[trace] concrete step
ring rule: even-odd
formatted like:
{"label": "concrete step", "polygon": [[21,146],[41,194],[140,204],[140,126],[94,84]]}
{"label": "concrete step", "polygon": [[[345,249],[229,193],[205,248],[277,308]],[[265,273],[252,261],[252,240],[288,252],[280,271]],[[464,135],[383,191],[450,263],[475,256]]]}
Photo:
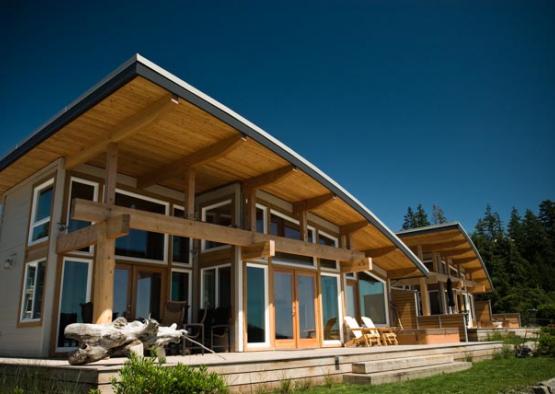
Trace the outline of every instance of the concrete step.
{"label": "concrete step", "polygon": [[373,374],[360,374],[354,373],[343,375],[343,381],[347,383],[362,384],[370,384],[374,385],[399,382],[428,377],[440,374],[457,372],[469,369],[473,364],[469,362],[453,362],[443,365],[436,365],[420,367],[416,367],[399,370],[371,373]]}
{"label": "concrete step", "polygon": [[440,354],[436,355],[397,358],[381,360],[376,360],[352,363],[352,372],[359,374],[367,374],[379,372],[398,370],[410,368],[444,364],[448,364],[454,361],[452,355],[444,355]]}

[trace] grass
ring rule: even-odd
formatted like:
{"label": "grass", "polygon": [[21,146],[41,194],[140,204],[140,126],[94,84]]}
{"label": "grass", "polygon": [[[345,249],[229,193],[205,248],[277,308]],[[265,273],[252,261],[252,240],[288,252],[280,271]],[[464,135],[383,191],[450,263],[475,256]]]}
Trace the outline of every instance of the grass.
{"label": "grass", "polygon": [[476,362],[470,370],[406,382],[376,386],[339,384],[331,387],[315,387],[302,392],[308,394],[354,394],[363,393],[384,394],[423,393],[451,393],[470,394],[505,393],[518,391],[555,376],[555,358],[533,358],[519,359],[512,357]]}
{"label": "grass", "polygon": [[536,335],[529,334],[526,339],[522,337],[511,334],[505,334],[498,332],[493,332],[495,333],[488,334],[487,341],[501,341],[505,344],[514,345],[518,345],[522,344],[525,340],[528,341],[533,341],[536,339]]}

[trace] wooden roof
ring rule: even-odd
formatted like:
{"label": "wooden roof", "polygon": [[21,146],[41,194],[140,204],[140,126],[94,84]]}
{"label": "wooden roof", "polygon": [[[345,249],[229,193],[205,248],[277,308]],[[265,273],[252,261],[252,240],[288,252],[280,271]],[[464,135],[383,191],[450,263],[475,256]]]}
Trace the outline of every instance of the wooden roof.
{"label": "wooden roof", "polygon": [[[21,145],[0,161],[0,195],[21,181],[55,160],[64,157],[67,165],[79,163],[80,158],[85,157],[88,164],[102,168],[106,164],[101,144],[117,140],[119,151],[118,172],[140,179],[152,180],[151,174],[162,173],[186,158],[234,136],[244,137],[240,144],[211,161],[197,167],[197,193],[235,182],[244,182],[289,166],[295,170],[261,187],[266,191],[293,203],[309,200],[330,193],[337,197],[316,207],[312,212],[340,226],[366,221],[367,225],[352,234],[352,247],[362,251],[393,246],[397,249],[374,258],[375,264],[386,270],[417,267],[427,275],[427,270],[414,254],[384,225],[365,207],[334,181],[306,160],[265,132],[211,98],[137,54],[76,102],[35,133]],[[167,176],[155,182],[163,186],[181,191],[187,187],[182,176]],[[151,110],[162,108],[161,102],[170,101],[179,102],[164,112]]]}
{"label": "wooden roof", "polygon": [[401,231],[397,234],[405,244],[414,250],[420,246],[424,255],[434,253],[438,253],[444,258],[450,258],[453,264],[461,267],[471,272],[472,280],[485,287],[486,291],[490,291],[494,288],[484,263],[477,249],[469,236],[460,223],[454,222],[443,224],[429,226]]}

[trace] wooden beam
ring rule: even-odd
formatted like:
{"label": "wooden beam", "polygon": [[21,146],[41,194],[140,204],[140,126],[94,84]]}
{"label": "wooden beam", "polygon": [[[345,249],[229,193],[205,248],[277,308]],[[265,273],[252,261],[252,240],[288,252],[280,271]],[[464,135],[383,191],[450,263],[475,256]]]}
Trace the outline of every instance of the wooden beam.
{"label": "wooden beam", "polygon": [[[430,300],[427,283],[427,278],[423,277],[424,278],[419,278],[419,284],[420,292],[422,307],[422,314],[425,316],[431,316],[431,309]],[[422,247],[419,244],[417,247],[417,254],[419,259],[423,262],[424,258]]]}
{"label": "wooden beam", "polygon": [[424,275],[416,268],[404,268],[402,269],[398,269],[387,271],[387,274],[388,278],[393,280],[395,279],[399,279],[407,277],[413,278],[416,277],[424,277]]}
{"label": "wooden beam", "polygon": [[252,189],[257,189],[279,181],[292,174],[297,170],[293,166],[289,165],[277,169],[257,176],[243,181],[243,186],[245,190]]}
{"label": "wooden beam", "polygon": [[112,320],[112,313],[114,293],[115,257],[115,239],[108,238],[107,233],[107,228],[104,226],[99,226],[97,234],[97,243],[95,249],[94,274],[92,298],[93,306],[93,322],[99,324],[110,323]]}
{"label": "wooden beam", "polygon": [[371,271],[373,266],[372,263],[372,258],[368,257],[366,257],[366,258],[348,263],[342,264],[341,267],[341,273],[351,273],[358,272]]}
{"label": "wooden beam", "polygon": [[242,259],[243,261],[262,258],[275,257],[275,241],[271,240],[267,241],[261,242],[242,248]]}
{"label": "wooden beam", "polygon": [[217,142],[190,154],[185,157],[156,169],[138,178],[138,187],[143,189],[166,179],[177,177],[181,175],[188,167],[197,167],[220,158],[224,156],[248,140],[247,138],[240,135],[234,135],[223,140]]}
{"label": "wooden beam", "polygon": [[186,187],[184,191],[184,218],[195,219],[195,210],[196,176],[196,172],[194,168],[189,167],[185,171],[185,181]]}
{"label": "wooden beam", "polygon": [[246,194],[246,218],[245,229],[252,231],[257,231],[256,212],[256,189],[252,188],[252,189],[245,190]]}
{"label": "wooden beam", "polygon": [[130,228],[196,239],[202,239],[244,247],[252,246],[252,244],[271,240],[275,240],[275,250],[281,252],[344,262],[349,262],[362,260],[366,257],[363,252],[319,244],[254,232],[246,230],[186,219],[116,206],[112,206],[85,200],[75,199],[72,203],[73,219],[92,221],[100,221],[112,215],[130,214]]}
{"label": "wooden beam", "polygon": [[366,221],[360,221],[358,222],[351,223],[344,225],[340,226],[340,233],[343,234],[351,234],[356,232],[364,228],[370,224]]}
{"label": "wooden beam", "polygon": [[303,210],[298,213],[298,215],[302,240],[305,242],[309,242],[308,235],[308,218],[307,211]]}
{"label": "wooden beam", "polygon": [[441,255],[445,257],[454,256],[464,254],[472,251],[473,250],[469,247],[464,247],[466,248],[461,248],[448,250],[443,252],[441,252]]}
{"label": "wooden beam", "polygon": [[78,165],[86,162],[105,152],[108,145],[113,142],[118,142],[138,132],[151,125],[178,103],[178,100],[174,99],[168,95],[165,96],[141,111],[124,120],[115,126],[109,138],[101,141],[90,147],[83,148],[79,153],[71,157],[66,158],[65,165],[66,170],[73,168]]}
{"label": "wooden beam", "polygon": [[452,262],[453,265],[459,265],[468,263],[473,261],[478,260],[477,257],[467,257],[465,258],[454,258]]}
{"label": "wooden beam", "polygon": [[111,204],[115,204],[116,187],[117,183],[118,153],[118,147],[116,143],[109,143],[107,146],[106,155],[105,178],[105,186],[103,199],[104,203]]}
{"label": "wooden beam", "polygon": [[467,240],[456,240],[454,241],[443,242],[423,244],[422,243],[422,247],[425,252],[440,252],[446,250],[448,250],[467,244]]}
{"label": "wooden beam", "polygon": [[377,258],[380,257],[384,256],[398,249],[396,246],[388,246],[386,247],[382,247],[373,249],[369,249],[364,252],[367,257]]}
{"label": "wooden beam", "polygon": [[326,193],[328,194],[321,195],[316,197],[293,203],[293,213],[297,214],[304,210],[309,211],[314,210],[318,208],[335,199],[337,197],[332,193]]}
{"label": "wooden beam", "polygon": [[57,241],[56,252],[59,254],[63,254],[68,252],[78,250],[93,245],[97,243],[97,237],[100,227],[106,227],[106,237],[110,239],[114,239],[128,234],[129,230],[130,219],[129,215],[119,215],[108,218],[109,219],[69,233],[63,233],[58,236]]}

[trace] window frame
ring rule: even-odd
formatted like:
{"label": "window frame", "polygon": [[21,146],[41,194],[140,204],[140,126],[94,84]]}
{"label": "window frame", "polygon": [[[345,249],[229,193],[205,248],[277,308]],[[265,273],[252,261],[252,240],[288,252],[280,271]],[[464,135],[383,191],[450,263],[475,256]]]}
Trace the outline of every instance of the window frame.
{"label": "window frame", "polygon": [[90,302],[92,295],[92,281],[94,262],[92,258],[64,256],[62,261],[59,286],[58,303],[57,314],[56,319],[55,342],[55,352],[63,353],[70,352],[76,349],[75,347],[59,347],[57,339],[58,337],[60,326],[61,309],[63,294],[63,281],[64,277],[65,265],[68,260],[88,264],[86,298],[86,302]]}
{"label": "window frame", "polygon": [[[67,197],[66,227],[65,233],[69,235],[69,225],[71,218],[70,219],[71,208],[71,197],[73,185],[73,182],[81,183],[87,185],[94,187],[94,191],[93,202],[99,202],[99,197],[100,183],[96,181],[93,181],[76,176],[71,176],[69,180],[69,185]],[[74,254],[90,256],[90,255],[94,254],[94,250],[95,246],[91,245],[88,252],[77,250],[70,252]],[[95,222],[91,222],[91,225],[95,224]]]}
{"label": "window frame", "polygon": [[[340,340],[326,340],[324,337],[323,305],[323,297],[321,297],[321,303],[320,307],[322,318],[320,319],[321,323],[322,340],[324,345],[330,345],[335,346],[343,344],[344,334],[344,327],[343,321],[344,317],[341,286],[341,273],[324,272],[320,272],[320,277],[325,276],[331,277],[335,277],[337,286],[338,317],[338,321],[340,336]],[[321,283],[319,284],[320,290],[322,286]]]}
{"label": "window frame", "polygon": [[[191,268],[193,265],[193,260],[194,256],[193,249],[193,242],[192,238],[188,237],[179,237],[182,238],[188,238],[189,242],[189,263],[182,262],[174,260],[173,255],[173,243],[176,236],[170,235],[171,239],[171,244],[170,257],[172,266],[186,267]],[[171,211],[171,216],[176,218],[174,210],[176,209],[181,210],[184,212],[185,210],[183,206],[176,204],[172,204]]]}
{"label": "window frame", "polygon": [[261,209],[263,213],[263,234],[268,234],[269,227],[268,214],[268,207],[264,205],[257,203],[256,205],[256,209]]}
{"label": "window frame", "polygon": [[[204,310],[204,304],[205,300],[204,293],[204,275],[207,270],[215,270],[215,278],[214,276],[215,284],[215,304],[213,307],[214,309],[219,307],[219,272],[221,268],[230,267],[230,277],[233,278],[233,272],[231,272],[231,263],[225,263],[223,264],[215,265],[201,268],[200,273],[200,304],[199,308]],[[233,290],[233,289],[230,283],[230,289]]]}
{"label": "window frame", "polygon": [[[279,257],[274,256],[272,259],[272,263],[275,263],[279,265],[296,267],[300,267],[308,269],[317,270],[318,266],[316,257],[312,257],[312,265],[307,265],[285,262],[279,260]],[[269,214],[270,216],[268,222],[268,234],[269,234],[271,222],[271,215],[274,215],[297,225],[300,226],[300,221],[286,214],[271,208],[270,207]],[[307,230],[310,230],[312,232],[312,236],[308,243],[316,243],[316,227],[307,224]],[[287,239],[293,239],[292,237]],[[282,237],[277,235],[275,236]]]}
{"label": "window frame", "polygon": [[[339,248],[339,238],[330,234],[325,231],[318,229],[317,233],[317,240],[319,244],[320,239],[320,235],[324,235],[323,236],[335,242],[335,248]],[[317,259],[321,270],[325,270],[335,272],[339,270],[340,268],[340,262],[337,260],[335,260],[335,268],[322,267],[320,263],[321,259]],[[325,259],[323,260],[327,260],[329,259]]]}
{"label": "window frame", "polygon": [[189,322],[191,322],[192,316],[192,280],[193,272],[191,269],[179,268],[175,267],[171,268],[170,277],[169,291],[170,291],[168,299],[173,302],[172,295],[173,277],[172,279],[173,272],[188,273],[188,292],[187,296],[188,300],[188,304],[187,318]]}
{"label": "window frame", "polygon": [[[167,233],[164,233],[163,260],[144,258],[127,256],[123,255],[115,255],[116,260],[123,261],[138,262],[142,262],[160,264],[167,264],[169,258],[168,254],[169,236]],[[127,196],[162,205],[165,207],[165,211],[164,215],[168,217],[169,211],[170,203],[166,201],[151,197],[142,195],[135,192],[130,191],[119,188],[116,188],[115,195],[120,194],[127,195]]]}
{"label": "window frame", "polygon": [[[218,202],[208,205],[201,207],[201,221],[206,223],[206,212],[213,209],[229,204],[231,208],[232,216],[232,223],[234,222],[233,215],[234,206],[233,205],[233,198],[229,198]],[[230,248],[231,245],[222,245],[206,249],[206,240],[202,238],[201,243],[201,253],[210,252]]]}
{"label": "window frame", "polygon": [[[248,342],[248,333],[246,325],[245,327],[245,341],[247,348],[252,349],[262,348],[266,348],[270,346],[270,317],[269,294],[269,288],[268,265],[256,263],[248,262],[245,265],[245,278],[248,280],[247,268],[250,267],[262,269],[264,270],[264,302],[265,308],[264,312],[265,320],[265,342]],[[248,311],[247,307],[248,303],[248,292],[245,301],[245,326],[248,321]]]}
{"label": "window frame", "polygon": [[[376,280],[382,283],[384,287],[384,302],[386,322],[384,323],[378,323],[374,322],[376,327],[388,327],[390,323],[389,298],[388,292],[387,281],[374,274],[369,271],[362,271],[371,277]],[[360,301],[360,287],[358,290],[359,303]],[[360,312],[362,316],[362,306],[360,306]],[[357,281],[361,281],[357,274]]]}
{"label": "window frame", "polygon": [[[38,318],[23,318],[25,310],[24,300],[25,300],[27,277],[28,279],[28,267],[35,266],[38,272],[38,266],[40,263],[44,263],[44,279],[46,279],[46,269],[47,257],[42,258],[30,261],[24,263],[23,272],[23,280],[21,288],[21,293],[19,309],[19,314],[18,323],[23,325],[35,323],[41,323],[42,321],[44,301],[44,294],[46,281],[44,280],[42,292],[41,297],[41,316]],[[33,311],[36,299],[36,287],[37,275],[35,275],[35,281],[33,287],[34,287],[32,304],[33,306]]]}
{"label": "window frame", "polygon": [[[54,177],[52,177],[47,180],[33,187],[33,192],[31,210],[29,222],[27,245],[32,246],[44,242],[46,242],[49,238],[51,230],[52,210],[54,199],[55,188],[54,187]],[[41,191],[46,189],[52,186],[52,199],[50,209],[49,216],[36,222],[34,220],[36,213],[37,207],[38,197]],[[40,238],[36,240],[33,240],[33,230],[37,227],[45,224],[50,222],[48,234],[44,237]]]}

